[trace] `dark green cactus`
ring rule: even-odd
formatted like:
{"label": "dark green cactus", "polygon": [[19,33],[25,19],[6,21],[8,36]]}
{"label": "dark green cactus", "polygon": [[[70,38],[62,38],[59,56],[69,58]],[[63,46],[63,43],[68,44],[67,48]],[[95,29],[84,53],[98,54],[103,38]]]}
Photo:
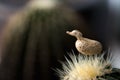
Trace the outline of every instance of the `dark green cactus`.
{"label": "dark green cactus", "polygon": [[68,40],[70,38],[66,38],[69,37],[66,33],[67,30],[79,29],[80,28],[78,23],[79,21],[73,13],[73,12],[68,10],[67,8],[61,7],[56,7],[58,8],[48,9],[47,10],[41,9],[35,9],[28,11],[30,10],[25,9],[19,13],[14,17],[16,18],[12,18],[10,23],[5,30],[5,32],[3,40],[3,51],[2,61],[0,69],[0,80],[55,80],[57,79],[54,74],[52,68],[60,66],[59,65],[57,60],[62,60],[67,51],[71,50],[72,47],[72,45],[74,50],[74,39]]}
{"label": "dark green cactus", "polygon": [[103,76],[99,79],[97,80],[120,80],[120,69],[114,68],[113,68],[112,72],[109,74],[107,74]]}

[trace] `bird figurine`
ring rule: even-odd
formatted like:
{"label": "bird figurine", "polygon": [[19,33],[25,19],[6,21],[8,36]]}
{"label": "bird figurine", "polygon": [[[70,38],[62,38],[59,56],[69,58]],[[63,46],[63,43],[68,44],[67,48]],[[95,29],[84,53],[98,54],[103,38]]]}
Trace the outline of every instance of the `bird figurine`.
{"label": "bird figurine", "polygon": [[99,42],[98,41],[86,38],[83,37],[82,33],[78,30],[72,30],[74,31],[69,32],[71,31],[66,31],[66,33],[77,38],[77,41],[75,42],[75,46],[78,51],[79,52],[85,55],[89,55],[98,54],[102,52],[102,44]]}

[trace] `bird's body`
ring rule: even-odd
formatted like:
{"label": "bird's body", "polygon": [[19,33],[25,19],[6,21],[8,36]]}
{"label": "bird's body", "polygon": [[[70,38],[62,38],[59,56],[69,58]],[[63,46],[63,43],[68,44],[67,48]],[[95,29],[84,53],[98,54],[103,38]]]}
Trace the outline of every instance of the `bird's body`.
{"label": "bird's body", "polygon": [[101,43],[95,40],[90,39],[82,37],[82,32],[81,34],[78,30],[74,30],[71,32],[67,31],[67,34],[74,36],[78,39],[77,40],[75,43],[75,46],[78,51],[79,52],[86,55],[90,55],[97,54],[102,52],[102,47]]}
{"label": "bird's body", "polygon": [[102,46],[100,42],[86,38],[81,39],[83,40],[77,40],[75,44],[76,49],[80,52],[84,54],[90,55],[94,54],[101,53]]}

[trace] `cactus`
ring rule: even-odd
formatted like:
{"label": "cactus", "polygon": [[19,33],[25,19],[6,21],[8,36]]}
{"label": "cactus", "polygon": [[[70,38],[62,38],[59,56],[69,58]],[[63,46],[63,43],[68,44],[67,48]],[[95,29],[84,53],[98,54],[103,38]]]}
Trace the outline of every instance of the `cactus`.
{"label": "cactus", "polygon": [[[61,60],[63,59],[63,55],[67,52],[65,51],[69,51],[70,47],[68,46],[73,46],[73,41],[72,39],[68,41],[67,40],[67,36],[65,33],[66,30],[77,29],[79,29],[79,21],[73,11],[67,8],[66,8],[62,5],[50,8],[40,8],[30,7],[30,5],[29,5],[22,10],[11,17],[10,21],[6,27],[5,31],[4,32],[3,43],[2,60],[0,70],[0,80],[55,80],[58,78],[51,72],[53,72],[51,68],[54,67],[59,66],[57,60]],[[37,1],[39,0],[35,0]]]}
{"label": "cactus", "polygon": [[111,66],[112,60],[113,59],[112,56],[107,56],[107,59],[104,59],[104,54],[99,54],[101,55],[95,54],[91,56],[92,55],[87,56],[89,55],[84,55],[80,54],[76,55],[73,53],[71,54],[70,52],[69,57],[68,59],[66,56],[66,62],[62,62],[62,65],[63,69],[57,69],[56,72],[57,72],[59,77],[60,77],[60,80],[120,80],[120,69],[114,68]]}

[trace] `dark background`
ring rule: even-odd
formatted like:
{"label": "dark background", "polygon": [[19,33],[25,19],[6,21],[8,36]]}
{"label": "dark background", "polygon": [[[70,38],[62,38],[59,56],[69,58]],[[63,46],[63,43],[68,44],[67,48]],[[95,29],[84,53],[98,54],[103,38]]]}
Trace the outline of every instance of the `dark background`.
{"label": "dark background", "polygon": [[[75,10],[79,15],[83,17],[85,21],[88,26],[86,26],[89,30],[88,34],[85,34],[86,37],[99,40],[103,45],[106,51],[109,47],[111,50],[111,52],[115,58],[115,60],[113,62],[113,66],[119,68],[120,68],[120,63],[119,65],[120,57],[120,21],[120,5],[119,0],[66,0],[65,3],[67,5],[71,8]],[[4,29],[10,16],[14,14],[16,12],[23,8],[29,0],[0,0],[0,40],[1,38],[3,29]],[[87,33],[86,31],[85,33]]]}

